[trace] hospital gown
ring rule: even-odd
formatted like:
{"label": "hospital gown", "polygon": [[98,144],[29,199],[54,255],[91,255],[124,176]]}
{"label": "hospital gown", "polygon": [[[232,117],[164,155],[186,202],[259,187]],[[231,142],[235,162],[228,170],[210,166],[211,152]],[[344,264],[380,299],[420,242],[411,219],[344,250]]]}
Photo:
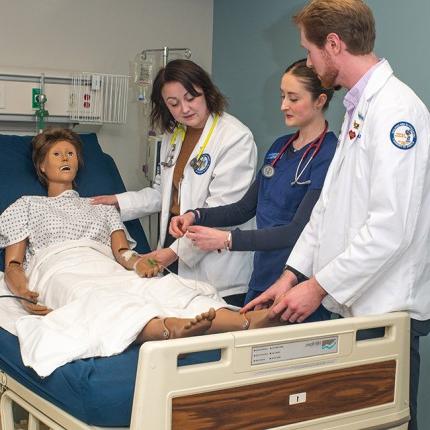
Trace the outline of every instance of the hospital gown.
{"label": "hospital gown", "polygon": [[[123,267],[114,260],[110,246],[110,233],[123,227],[115,207],[90,205],[89,199],[82,198],[74,191],[67,191],[56,197],[29,196],[20,198],[0,216],[0,248],[28,238],[28,246],[26,260],[29,289],[39,293],[39,300],[54,310],[46,316],[27,315],[22,307],[0,304],[0,326],[5,327],[13,320],[14,333],[19,337],[22,358],[25,365],[31,367],[41,376],[47,376],[60,366],[75,359],[118,354],[130,345],[149,321],[157,317],[173,317],[190,318],[211,308],[235,308],[227,305],[210,285],[169,275],[161,278],[143,279]],[[17,307],[20,311],[17,316],[12,313]]]}
{"label": "hospital gown", "polygon": [[75,190],[68,190],[56,197],[34,196],[23,196],[5,210],[0,216],[0,248],[4,248],[9,245],[14,244],[28,238],[28,244],[24,264],[25,269],[36,252],[49,246],[69,240],[88,239],[93,240],[110,247],[110,236],[113,231],[125,228],[115,207],[103,205],[91,205],[89,198],[81,198]]}

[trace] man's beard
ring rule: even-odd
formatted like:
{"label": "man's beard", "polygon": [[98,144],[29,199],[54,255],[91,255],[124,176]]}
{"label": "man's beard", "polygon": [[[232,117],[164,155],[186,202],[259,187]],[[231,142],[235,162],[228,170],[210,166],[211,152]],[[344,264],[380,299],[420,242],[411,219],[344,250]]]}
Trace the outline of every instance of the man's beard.
{"label": "man's beard", "polygon": [[341,85],[335,84],[336,80],[338,77],[339,72],[333,65],[332,61],[327,57],[326,58],[325,64],[326,66],[326,70],[323,76],[319,76],[321,83],[322,87],[328,89],[333,89],[337,91],[337,90],[341,89]]}

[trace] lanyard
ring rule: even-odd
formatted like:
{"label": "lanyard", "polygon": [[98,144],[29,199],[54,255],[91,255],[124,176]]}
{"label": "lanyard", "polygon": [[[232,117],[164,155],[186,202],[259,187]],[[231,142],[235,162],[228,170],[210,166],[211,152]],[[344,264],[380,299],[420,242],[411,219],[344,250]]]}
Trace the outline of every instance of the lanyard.
{"label": "lanyard", "polygon": [[169,148],[165,161],[161,161],[160,164],[164,167],[171,167],[175,164],[173,160],[174,160],[174,155],[176,148],[176,141],[179,135],[180,135],[181,143],[182,143],[185,137],[185,129],[183,125],[182,124],[178,124],[175,128],[172,136],[169,143]]}
{"label": "lanyard", "polygon": [[219,115],[217,113],[214,118],[213,122],[209,131],[206,137],[202,146],[201,146],[197,155],[194,159],[197,164],[204,151],[210,139],[217,124],[219,119]]}
{"label": "lanyard", "polygon": [[[179,136],[181,144],[185,138],[186,133],[186,129],[182,124],[178,124],[175,129],[169,143],[170,148],[165,162],[160,163],[165,167],[171,167],[175,164],[174,159],[174,153],[176,149],[176,142]],[[194,166],[198,166],[199,161],[210,139],[217,124],[219,119],[219,115],[217,113],[214,118],[213,122],[207,135],[205,138],[204,142],[200,148],[198,153],[196,157],[191,160]]]}
{"label": "lanyard", "polygon": [[185,137],[185,129],[183,125],[182,124],[178,124],[175,128],[174,132],[170,141],[170,145],[173,147],[177,146],[176,145],[176,140],[179,134],[181,135],[181,144]]}

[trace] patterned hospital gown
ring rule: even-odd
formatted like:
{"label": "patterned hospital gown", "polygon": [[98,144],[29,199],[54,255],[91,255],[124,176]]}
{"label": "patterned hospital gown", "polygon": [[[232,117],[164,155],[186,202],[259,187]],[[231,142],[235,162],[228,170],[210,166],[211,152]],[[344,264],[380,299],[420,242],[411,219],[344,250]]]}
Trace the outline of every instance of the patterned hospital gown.
{"label": "patterned hospital gown", "polygon": [[39,250],[54,244],[69,240],[88,239],[94,240],[110,247],[110,236],[113,231],[125,229],[118,212],[114,206],[98,205],[91,205],[89,198],[81,198],[75,190],[68,190],[56,197],[34,196],[23,196],[5,210],[0,216],[0,249],[28,238],[28,244],[25,258],[24,267],[27,267],[33,255]]}

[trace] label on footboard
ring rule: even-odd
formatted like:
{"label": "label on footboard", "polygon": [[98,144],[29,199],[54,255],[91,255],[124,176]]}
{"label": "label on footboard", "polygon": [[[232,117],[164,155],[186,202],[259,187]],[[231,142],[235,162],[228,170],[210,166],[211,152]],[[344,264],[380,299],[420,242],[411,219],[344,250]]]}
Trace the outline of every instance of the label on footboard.
{"label": "label on footboard", "polygon": [[332,354],[338,352],[338,336],[329,336],[331,337],[316,338],[299,341],[272,344],[263,346],[253,347],[252,352],[251,365],[256,365],[303,358],[314,356],[318,356]]}

